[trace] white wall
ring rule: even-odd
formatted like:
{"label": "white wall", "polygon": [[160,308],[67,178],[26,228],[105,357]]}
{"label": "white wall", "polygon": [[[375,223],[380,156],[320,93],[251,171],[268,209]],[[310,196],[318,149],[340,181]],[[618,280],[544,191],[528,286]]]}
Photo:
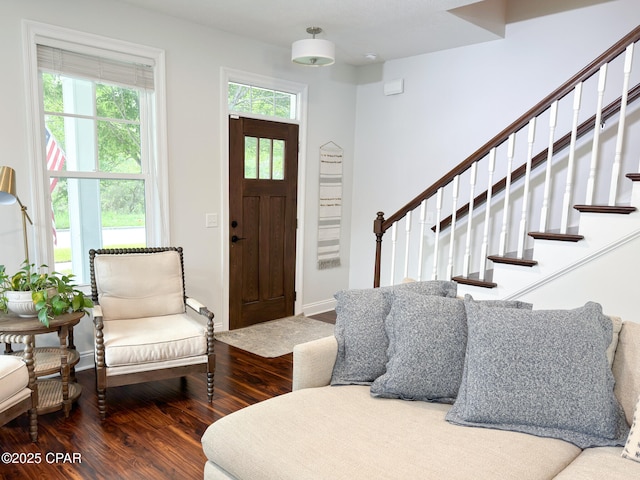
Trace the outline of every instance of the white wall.
{"label": "white wall", "polygon": [[[307,151],[301,153],[301,159],[306,161],[306,178],[302,179],[306,201],[303,218],[305,226],[303,242],[302,305],[311,309],[331,308],[332,295],[337,289],[346,287],[348,282],[349,229],[345,228],[343,234],[343,267],[319,272],[316,267],[315,254],[318,201],[318,148],[330,139],[343,147],[345,154],[345,225],[350,223],[350,182],[354,149],[356,71],[353,67],[336,65],[327,69],[314,69],[291,64],[289,50],[275,47],[113,1],[75,0],[2,0],[0,19],[0,90],[2,110],[0,117],[0,144],[2,148],[2,164],[16,169],[20,197],[32,212],[35,207],[26,153],[28,142],[25,131],[28,124],[24,75],[23,71],[22,20],[27,19],[163,49],[166,53],[168,144],[170,182],[171,244],[184,247],[188,294],[207,304],[216,315],[216,323],[226,325],[229,319],[223,318],[223,281],[222,228],[205,229],[204,213],[217,213],[220,226],[229,220],[222,208],[223,192],[221,174],[224,157],[221,138],[223,131],[220,100],[222,67],[258,74],[308,85]],[[16,269],[24,257],[18,206],[0,208],[0,263]],[[85,357],[91,359],[92,325],[86,316],[76,330],[76,344]],[[33,251],[30,259],[36,263],[41,261]],[[45,339],[55,344],[55,338]]]}
{"label": "white wall", "polygon": [[[640,23],[640,11],[636,0],[616,0],[527,20],[513,21],[507,25],[505,39],[388,62],[382,67],[370,67],[359,72],[361,83],[358,87],[356,125],[356,152],[354,170],[350,287],[359,288],[372,286],[375,243],[372,227],[377,210],[390,215],[476,150]],[[398,78],[404,79],[405,93],[394,96],[383,96],[383,83]],[[507,19],[527,18],[522,2],[510,2]]]}

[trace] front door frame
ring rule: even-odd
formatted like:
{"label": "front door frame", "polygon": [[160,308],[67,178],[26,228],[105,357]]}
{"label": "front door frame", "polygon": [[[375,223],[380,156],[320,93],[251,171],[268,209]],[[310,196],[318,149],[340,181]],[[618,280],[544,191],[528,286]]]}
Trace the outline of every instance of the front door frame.
{"label": "front door frame", "polygon": [[220,205],[221,203],[220,240],[222,259],[221,283],[223,295],[221,322],[215,325],[216,330],[225,331],[229,329],[229,304],[230,294],[229,283],[230,279],[229,258],[230,239],[229,193],[229,116],[234,114],[228,110],[228,85],[230,81],[298,94],[297,119],[293,120],[242,113],[243,117],[271,120],[284,123],[288,122],[299,124],[298,180],[297,209],[296,258],[294,315],[302,313],[304,249],[305,227],[304,214],[306,183],[306,150],[307,136],[306,132],[307,116],[307,85],[277,79],[269,77],[221,67],[220,127],[221,161],[220,167],[221,179]]}

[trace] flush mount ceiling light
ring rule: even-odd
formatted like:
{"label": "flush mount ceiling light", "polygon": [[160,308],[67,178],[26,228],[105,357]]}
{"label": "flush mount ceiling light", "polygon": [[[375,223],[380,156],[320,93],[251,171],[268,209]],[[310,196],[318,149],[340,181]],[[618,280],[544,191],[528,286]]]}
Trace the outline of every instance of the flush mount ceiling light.
{"label": "flush mount ceiling light", "polygon": [[318,27],[310,27],[305,30],[314,38],[295,41],[292,45],[292,62],[309,66],[325,66],[332,65],[335,61],[335,45],[331,41],[315,38],[316,35],[322,33],[322,28]]}

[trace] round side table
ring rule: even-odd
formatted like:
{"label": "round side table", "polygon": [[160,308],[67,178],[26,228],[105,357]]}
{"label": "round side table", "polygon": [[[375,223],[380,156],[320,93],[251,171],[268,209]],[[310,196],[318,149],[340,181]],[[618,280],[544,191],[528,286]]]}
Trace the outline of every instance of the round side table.
{"label": "round side table", "polygon": [[[38,379],[36,383],[38,392],[38,401],[37,414],[45,414],[63,409],[66,417],[68,417],[73,403],[81,394],[81,386],[75,382],[75,366],[79,361],[80,357],[75,347],[73,337],[73,327],[79,323],[80,319],[84,316],[84,312],[74,312],[56,316],[51,320],[48,328],[35,317],[21,317],[11,314],[0,313],[0,332],[23,335],[38,335],[57,331],[60,343],[58,347],[34,347],[34,370],[37,378],[58,373],[60,376],[56,378]],[[10,343],[5,343],[5,354],[23,357],[24,351],[13,351]]]}

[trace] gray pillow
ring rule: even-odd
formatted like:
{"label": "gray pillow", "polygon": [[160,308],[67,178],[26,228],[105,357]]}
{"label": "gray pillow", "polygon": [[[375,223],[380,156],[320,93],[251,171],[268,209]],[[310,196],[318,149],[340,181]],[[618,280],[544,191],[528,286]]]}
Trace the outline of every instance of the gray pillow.
{"label": "gray pillow", "polygon": [[468,338],[463,377],[457,400],[446,416],[447,421],[455,424],[508,430],[561,439],[583,448],[598,446],[622,446],[629,431],[622,409],[613,393],[614,379],[605,353],[612,338],[612,322],[602,312],[601,305],[591,302],[572,310],[531,311],[512,309],[491,309],[465,297],[468,331]]}
{"label": "gray pillow", "polygon": [[341,385],[356,384],[369,385],[379,376],[385,372],[387,357],[388,340],[385,331],[384,322],[391,308],[393,291],[409,291],[427,295],[455,297],[457,293],[457,285],[454,281],[435,281],[412,282],[393,286],[377,288],[344,290],[335,294],[337,315],[335,329],[335,335],[338,345],[338,352],[331,379],[331,385]]}
{"label": "gray pillow", "polygon": [[[376,397],[454,403],[462,378],[467,337],[465,305],[462,299],[418,295],[412,292],[395,292],[392,306],[385,323],[386,332],[389,339],[388,360],[385,373],[376,379],[371,386],[371,394]],[[531,304],[518,301],[492,301],[483,302],[486,306],[508,308],[532,308]]]}

